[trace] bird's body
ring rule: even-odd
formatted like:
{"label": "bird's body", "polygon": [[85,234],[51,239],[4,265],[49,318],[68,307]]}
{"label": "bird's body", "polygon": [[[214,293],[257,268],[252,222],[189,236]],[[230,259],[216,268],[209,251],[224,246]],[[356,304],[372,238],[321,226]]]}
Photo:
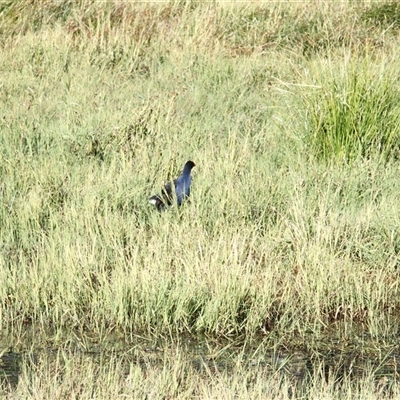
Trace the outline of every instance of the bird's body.
{"label": "bird's body", "polygon": [[168,206],[172,205],[174,199],[173,190],[175,189],[176,200],[179,207],[190,194],[191,178],[191,171],[195,164],[193,161],[187,161],[180,176],[172,182],[167,182],[164,187],[162,191],[161,195],[154,195],[149,198],[149,202],[155,206],[159,211],[163,210],[168,204]]}

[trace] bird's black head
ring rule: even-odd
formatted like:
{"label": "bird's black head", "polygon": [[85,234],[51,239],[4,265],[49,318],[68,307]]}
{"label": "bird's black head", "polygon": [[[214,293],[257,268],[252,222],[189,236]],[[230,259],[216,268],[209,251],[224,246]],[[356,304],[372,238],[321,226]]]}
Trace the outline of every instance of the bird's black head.
{"label": "bird's black head", "polygon": [[194,162],[189,160],[189,161],[186,162],[184,167],[184,171],[189,171],[189,172],[191,171],[194,166],[195,168],[195,164]]}

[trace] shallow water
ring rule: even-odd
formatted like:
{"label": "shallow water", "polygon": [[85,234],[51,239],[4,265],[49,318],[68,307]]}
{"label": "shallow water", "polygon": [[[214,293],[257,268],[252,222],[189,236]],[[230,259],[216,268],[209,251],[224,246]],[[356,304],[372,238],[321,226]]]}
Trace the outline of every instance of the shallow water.
{"label": "shallow water", "polygon": [[132,364],[145,368],[163,367],[168,356],[182,354],[190,363],[196,372],[208,374],[234,371],[238,364],[248,370],[260,369],[269,371],[273,374],[282,374],[295,383],[302,384],[317,374],[327,379],[333,379],[340,384],[344,378],[354,380],[372,374],[377,383],[390,387],[398,378],[398,366],[400,362],[400,351],[395,334],[389,342],[386,337],[379,348],[376,341],[369,339],[365,333],[361,337],[356,333],[353,338],[340,341],[333,337],[318,341],[312,347],[299,345],[291,349],[286,349],[282,346],[274,348],[267,345],[265,340],[254,341],[248,344],[243,339],[229,339],[217,340],[212,338],[183,336],[172,339],[136,336],[127,341],[122,336],[111,335],[100,343],[95,341],[94,337],[82,336],[69,332],[70,340],[59,340],[60,346],[53,345],[58,340],[49,341],[52,345],[43,345],[46,341],[36,339],[32,342],[35,336],[32,332],[26,335],[26,343],[18,342],[18,346],[8,347],[7,343],[14,342],[3,337],[0,343],[0,381],[3,387],[7,387],[11,390],[16,389],[23,367],[33,373],[38,361],[51,363],[59,359],[60,350],[69,359],[90,359],[94,362],[103,365],[118,360],[128,375]]}

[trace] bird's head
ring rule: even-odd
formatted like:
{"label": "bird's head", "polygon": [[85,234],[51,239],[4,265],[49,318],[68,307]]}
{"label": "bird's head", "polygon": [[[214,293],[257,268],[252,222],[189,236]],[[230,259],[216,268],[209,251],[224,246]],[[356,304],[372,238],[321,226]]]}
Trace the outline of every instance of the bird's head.
{"label": "bird's head", "polygon": [[192,161],[190,161],[190,160],[186,162],[184,166],[183,172],[189,172],[191,171],[193,167],[195,167],[196,164]]}

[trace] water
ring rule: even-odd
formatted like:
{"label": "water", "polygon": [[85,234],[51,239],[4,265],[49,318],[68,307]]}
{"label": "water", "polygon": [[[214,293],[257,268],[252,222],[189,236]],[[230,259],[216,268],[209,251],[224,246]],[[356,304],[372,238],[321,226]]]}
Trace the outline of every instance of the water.
{"label": "water", "polygon": [[96,363],[103,364],[118,361],[124,368],[127,375],[132,364],[145,368],[158,366],[162,368],[165,362],[165,355],[184,354],[185,360],[189,360],[194,370],[200,373],[212,374],[224,371],[233,372],[238,364],[249,370],[263,369],[269,371],[273,374],[281,374],[300,385],[317,374],[329,380],[333,379],[339,384],[344,378],[354,380],[361,378],[368,374],[372,374],[377,383],[388,388],[398,380],[398,366],[400,362],[400,353],[396,336],[389,342],[386,337],[381,347],[377,346],[376,341],[368,340],[364,334],[360,343],[360,336],[356,335],[351,339],[340,341],[333,337],[305,346],[296,345],[296,348],[288,349],[283,346],[272,348],[265,339],[247,343],[243,339],[232,339],[216,340],[211,338],[182,336],[174,339],[135,336],[127,342],[122,336],[111,335],[100,343],[89,336],[80,336],[74,333],[68,332],[69,340],[59,340],[60,346],[44,346],[38,344],[47,342],[36,339],[32,342],[35,333],[25,335],[26,343],[19,341],[17,347],[11,348],[5,344],[11,341],[3,338],[0,344],[0,383],[11,390],[16,389],[23,367],[34,372],[39,360],[51,363],[56,360],[60,361],[60,350],[68,359],[75,358],[84,360],[89,358]]}

